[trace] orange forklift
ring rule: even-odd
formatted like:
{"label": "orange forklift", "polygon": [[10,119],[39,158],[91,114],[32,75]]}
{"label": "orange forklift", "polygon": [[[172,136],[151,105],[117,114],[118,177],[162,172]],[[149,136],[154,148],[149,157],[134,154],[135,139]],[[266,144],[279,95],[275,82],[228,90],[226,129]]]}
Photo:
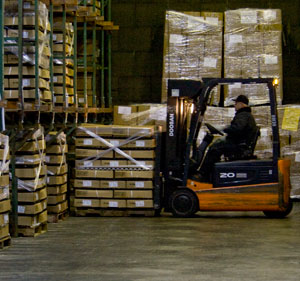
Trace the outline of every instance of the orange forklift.
{"label": "orange forklift", "polygon": [[[219,78],[221,79],[203,79],[203,81],[183,80],[168,80],[167,129],[165,139],[165,153],[163,167],[163,176],[164,180],[162,202],[165,212],[172,212],[175,217],[189,217],[200,211],[262,211],[267,217],[282,218],[288,215],[292,209],[292,202],[290,198],[290,181],[289,176],[290,160],[280,158],[280,149],[277,110],[274,80],[269,78],[243,79]],[[197,147],[197,139],[200,129],[203,124],[206,109],[211,99],[212,90],[219,85],[229,85],[234,83],[247,84],[266,84],[269,92],[269,105],[271,110],[273,153],[272,159],[259,159],[253,154],[259,131],[255,137],[248,146],[241,147],[241,153],[226,156],[224,161],[215,164],[211,177],[211,182],[202,182],[197,179],[197,171],[191,167],[195,164],[194,158],[199,165],[204,156],[206,149],[212,141],[214,135],[223,133],[209,124],[205,124],[209,131],[200,145]]]}

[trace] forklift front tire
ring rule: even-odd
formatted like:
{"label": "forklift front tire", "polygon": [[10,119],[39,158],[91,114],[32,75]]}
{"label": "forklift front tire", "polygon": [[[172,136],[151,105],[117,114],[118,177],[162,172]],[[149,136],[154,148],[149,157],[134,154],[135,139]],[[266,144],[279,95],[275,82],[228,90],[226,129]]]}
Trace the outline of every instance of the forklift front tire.
{"label": "forklift front tire", "polygon": [[283,211],[263,211],[264,214],[269,218],[276,218],[281,219],[279,218],[284,218],[290,214],[293,208],[293,202],[290,200],[288,205],[286,209]]}
{"label": "forklift front tire", "polygon": [[189,189],[185,188],[181,188],[173,192],[170,198],[170,205],[172,212],[175,217],[190,217],[193,215],[198,211],[199,207],[198,199],[194,192]]}

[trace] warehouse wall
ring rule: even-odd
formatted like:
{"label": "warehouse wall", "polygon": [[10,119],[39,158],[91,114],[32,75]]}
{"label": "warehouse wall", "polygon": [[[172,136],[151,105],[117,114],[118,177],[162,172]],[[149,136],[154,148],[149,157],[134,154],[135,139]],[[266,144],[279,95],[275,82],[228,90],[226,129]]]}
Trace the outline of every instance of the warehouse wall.
{"label": "warehouse wall", "polygon": [[300,19],[299,0],[289,0],[285,1],[279,0],[250,0],[246,1],[232,0],[147,0],[112,0],[112,19],[114,23],[120,26],[120,30],[112,33],[112,71],[113,75],[112,86],[113,104],[125,104],[137,102],[160,102],[163,54],[163,38],[165,10],[188,11],[206,11],[223,12],[230,9],[247,8],[278,8],[282,10],[283,24],[283,62],[284,84],[284,98],[283,103],[300,103],[300,67],[297,66],[300,64]]}

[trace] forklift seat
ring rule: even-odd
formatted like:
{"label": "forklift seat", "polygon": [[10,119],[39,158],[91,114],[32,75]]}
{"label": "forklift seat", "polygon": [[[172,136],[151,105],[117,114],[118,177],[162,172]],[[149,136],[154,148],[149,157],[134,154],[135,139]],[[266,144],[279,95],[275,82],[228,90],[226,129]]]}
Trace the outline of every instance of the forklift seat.
{"label": "forklift seat", "polygon": [[251,140],[247,143],[242,143],[238,144],[238,149],[232,154],[225,155],[225,160],[227,161],[246,160],[257,159],[257,156],[255,155],[254,154],[255,147],[259,136],[260,136],[260,128],[256,126],[256,130],[253,134],[253,136]]}

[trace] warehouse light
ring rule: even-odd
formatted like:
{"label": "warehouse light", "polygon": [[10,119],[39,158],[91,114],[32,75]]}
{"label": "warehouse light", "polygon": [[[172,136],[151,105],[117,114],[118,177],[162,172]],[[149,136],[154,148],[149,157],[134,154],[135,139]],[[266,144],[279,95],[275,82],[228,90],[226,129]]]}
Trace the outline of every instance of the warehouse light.
{"label": "warehouse light", "polygon": [[190,109],[191,115],[194,111],[194,104],[192,102]]}
{"label": "warehouse light", "polygon": [[278,86],[279,84],[279,79],[277,78],[276,77],[273,81],[273,86]]}

